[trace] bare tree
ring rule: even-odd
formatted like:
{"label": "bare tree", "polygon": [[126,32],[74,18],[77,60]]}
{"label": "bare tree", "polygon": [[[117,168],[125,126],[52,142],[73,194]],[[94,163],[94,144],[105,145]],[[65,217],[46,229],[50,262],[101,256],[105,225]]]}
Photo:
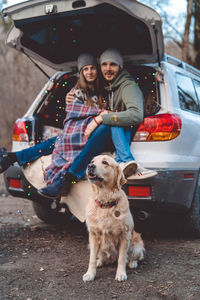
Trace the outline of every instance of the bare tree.
{"label": "bare tree", "polygon": [[200,1],[198,0],[194,0],[194,16],[195,20],[194,29],[194,44],[195,56],[194,63],[195,67],[199,68],[200,70]]}
{"label": "bare tree", "polygon": [[191,21],[193,13],[193,0],[188,0],[187,7],[187,15],[186,19],[184,32],[182,42],[181,48],[182,50],[182,57],[185,62],[192,63],[192,59],[190,54],[190,50],[189,43],[190,45],[189,38],[191,23]]}
{"label": "bare tree", "polygon": [[[141,1],[157,10],[161,16],[163,20],[164,34],[165,39],[171,40],[179,47],[181,52],[182,58],[185,62],[190,63],[200,69],[200,0],[187,0],[187,8],[184,27],[184,30],[181,30],[179,25],[180,19],[180,15],[177,19],[177,24],[173,21],[167,13],[167,5],[170,5],[169,1],[157,0],[152,1],[150,0],[143,0]],[[194,18],[194,23],[195,25],[193,30],[191,25],[192,23],[192,18]],[[192,41],[190,40],[191,34],[193,37]]]}

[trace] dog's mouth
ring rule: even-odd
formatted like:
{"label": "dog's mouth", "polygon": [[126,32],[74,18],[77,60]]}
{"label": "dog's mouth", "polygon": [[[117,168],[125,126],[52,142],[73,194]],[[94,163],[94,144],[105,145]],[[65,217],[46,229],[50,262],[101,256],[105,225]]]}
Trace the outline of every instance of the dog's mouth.
{"label": "dog's mouth", "polygon": [[88,179],[91,181],[103,181],[103,178],[92,172],[88,172]]}

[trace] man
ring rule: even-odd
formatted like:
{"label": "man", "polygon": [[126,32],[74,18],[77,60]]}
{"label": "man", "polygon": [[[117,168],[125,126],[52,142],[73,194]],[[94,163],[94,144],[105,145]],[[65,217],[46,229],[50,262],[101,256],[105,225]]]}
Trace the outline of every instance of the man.
{"label": "man", "polygon": [[[89,138],[84,148],[74,161],[67,171],[54,181],[48,186],[40,190],[39,193],[50,198],[55,198],[60,196],[64,186],[69,190],[72,180],[81,179],[85,174],[86,167],[93,157],[102,153],[111,139],[111,128],[118,126],[122,127],[137,126],[143,121],[144,103],[143,96],[141,91],[133,79],[127,71],[123,69],[123,60],[118,50],[116,49],[108,49],[100,56],[101,71],[106,83],[105,89],[107,90],[109,98],[109,103],[111,112],[107,114],[97,116],[88,126],[86,130],[86,134]],[[50,154],[53,150],[53,144],[56,142],[54,138],[33,147],[14,153],[5,154],[5,157],[0,160],[0,172],[4,171],[10,165],[15,161],[17,161],[22,165],[41,156]],[[154,176],[158,173],[157,172],[138,167],[137,171],[132,177],[132,179],[141,179]],[[124,144],[126,148],[129,147],[130,137],[129,140],[125,140]],[[96,128],[97,124],[100,125]]]}

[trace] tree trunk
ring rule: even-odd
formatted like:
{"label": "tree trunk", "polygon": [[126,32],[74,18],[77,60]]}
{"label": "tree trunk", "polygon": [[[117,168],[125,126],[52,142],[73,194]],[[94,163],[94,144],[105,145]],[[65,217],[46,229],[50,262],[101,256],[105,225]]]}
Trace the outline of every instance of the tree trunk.
{"label": "tree trunk", "polygon": [[191,20],[193,12],[192,13],[193,0],[188,0],[187,9],[187,16],[186,20],[184,33],[182,43],[182,57],[183,61],[188,62],[186,63],[191,63],[191,59],[189,47],[189,38],[190,28]]}
{"label": "tree trunk", "polygon": [[200,68],[200,4],[199,0],[194,0],[195,5],[194,8],[194,16],[195,20],[194,31],[194,43],[195,57],[194,64],[199,70]]}

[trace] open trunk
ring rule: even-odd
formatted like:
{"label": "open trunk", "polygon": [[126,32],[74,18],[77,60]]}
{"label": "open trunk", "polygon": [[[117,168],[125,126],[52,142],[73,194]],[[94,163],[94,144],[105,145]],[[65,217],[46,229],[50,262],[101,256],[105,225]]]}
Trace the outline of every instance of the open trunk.
{"label": "open trunk", "polygon": [[163,58],[164,51],[161,20],[159,15],[152,9],[134,0],[91,0],[83,1],[61,0],[57,1],[37,0],[33,0],[9,7],[3,10],[4,17],[7,15],[14,21],[7,38],[7,44],[19,51],[24,52],[33,58],[57,70],[62,70],[73,69],[76,65],[77,57],[82,53],[89,52],[98,58],[105,49],[110,47],[119,49],[125,60],[137,63],[154,63]]}
{"label": "open trunk", "polygon": [[[62,74],[57,81],[56,80],[53,87],[46,95],[44,92],[44,97],[39,106],[34,113],[34,115],[37,120],[37,124],[38,134],[37,138],[43,139],[47,139],[51,137],[55,136],[60,133],[63,127],[63,123],[65,116],[65,100],[66,94],[74,85],[77,79],[76,75]],[[160,101],[159,96],[159,89],[158,82],[155,77],[155,69],[151,67],[147,66],[134,66],[128,65],[127,69],[132,75],[144,94],[145,104],[145,116],[154,115],[159,109],[159,105]]]}

